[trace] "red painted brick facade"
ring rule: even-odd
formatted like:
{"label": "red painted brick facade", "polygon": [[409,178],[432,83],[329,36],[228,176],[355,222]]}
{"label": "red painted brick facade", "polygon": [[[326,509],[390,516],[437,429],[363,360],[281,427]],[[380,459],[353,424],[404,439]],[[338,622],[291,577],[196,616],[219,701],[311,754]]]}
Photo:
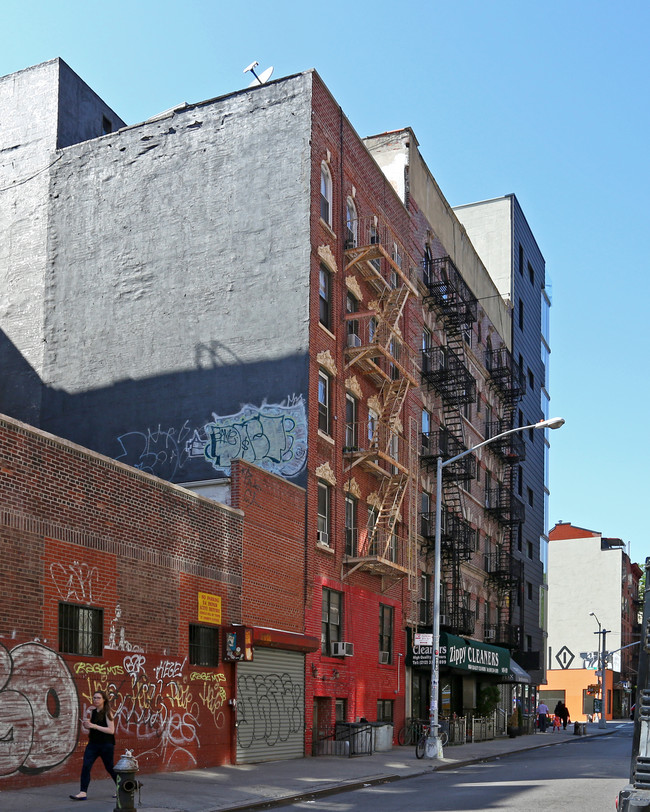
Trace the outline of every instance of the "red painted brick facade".
{"label": "red painted brick facade", "polygon": [[[0,527],[3,562],[3,599],[0,605],[0,739],[12,743],[0,752],[1,786],[13,787],[77,779],[85,740],[79,721],[97,688],[109,691],[116,711],[117,752],[133,748],[143,772],[182,769],[232,762],[234,755],[234,719],[228,700],[235,696],[235,666],[221,661],[217,667],[191,666],[188,655],[189,624],[219,627],[240,622],[303,632],[304,492],[292,484],[239,461],[233,471],[233,503],[245,506],[251,522],[245,527],[242,510],[229,508],[7,418],[0,418],[0,492],[3,498]],[[101,657],[66,654],[59,652],[59,604],[103,610],[103,647]],[[221,599],[221,617],[200,620],[198,602],[199,592]],[[246,590],[241,590],[245,570],[249,573]]]}

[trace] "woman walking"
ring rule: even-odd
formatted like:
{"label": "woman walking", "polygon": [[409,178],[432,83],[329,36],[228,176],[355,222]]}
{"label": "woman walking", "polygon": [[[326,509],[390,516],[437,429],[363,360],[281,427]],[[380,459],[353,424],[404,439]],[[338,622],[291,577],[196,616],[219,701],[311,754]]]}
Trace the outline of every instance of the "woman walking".
{"label": "woman walking", "polygon": [[80,781],[80,792],[76,795],[69,796],[72,800],[83,801],[87,799],[87,791],[90,781],[91,769],[97,758],[101,758],[104,766],[115,783],[116,774],[113,768],[115,739],[114,734],[114,717],[110,704],[109,697],[105,691],[96,691],[93,696],[93,706],[90,717],[82,720],[82,726],[88,733],[88,742],[85,749]]}

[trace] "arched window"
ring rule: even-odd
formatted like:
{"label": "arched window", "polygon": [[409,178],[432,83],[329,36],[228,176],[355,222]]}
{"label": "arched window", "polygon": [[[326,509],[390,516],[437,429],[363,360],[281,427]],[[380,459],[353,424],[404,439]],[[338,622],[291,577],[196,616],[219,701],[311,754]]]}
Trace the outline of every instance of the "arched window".
{"label": "arched window", "polygon": [[332,205],[332,181],[330,171],[326,163],[324,161],[321,165],[321,219],[331,227]]}
{"label": "arched window", "polygon": [[345,248],[348,249],[357,247],[358,220],[356,208],[352,198],[348,197],[346,205],[346,233]]}

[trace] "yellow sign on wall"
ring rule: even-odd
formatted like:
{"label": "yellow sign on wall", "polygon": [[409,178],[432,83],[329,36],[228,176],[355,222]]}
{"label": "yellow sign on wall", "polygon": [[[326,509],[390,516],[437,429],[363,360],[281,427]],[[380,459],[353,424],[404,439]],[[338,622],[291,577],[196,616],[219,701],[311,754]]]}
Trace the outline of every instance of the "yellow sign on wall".
{"label": "yellow sign on wall", "polygon": [[221,597],[213,594],[198,592],[198,621],[216,624],[221,624]]}

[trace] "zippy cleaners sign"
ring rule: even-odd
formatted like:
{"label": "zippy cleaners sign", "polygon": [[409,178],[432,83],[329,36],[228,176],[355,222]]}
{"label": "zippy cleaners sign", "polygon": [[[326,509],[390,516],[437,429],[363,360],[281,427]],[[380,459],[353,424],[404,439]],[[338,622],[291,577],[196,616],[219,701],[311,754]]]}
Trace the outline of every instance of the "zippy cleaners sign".
{"label": "zippy cleaners sign", "polygon": [[[510,653],[505,649],[474,641],[468,641],[456,636],[442,632],[440,636],[439,665],[468,671],[508,676],[510,663]],[[406,664],[418,667],[430,667],[432,660],[432,645],[433,635],[429,633],[413,633],[412,638],[412,644]]]}

